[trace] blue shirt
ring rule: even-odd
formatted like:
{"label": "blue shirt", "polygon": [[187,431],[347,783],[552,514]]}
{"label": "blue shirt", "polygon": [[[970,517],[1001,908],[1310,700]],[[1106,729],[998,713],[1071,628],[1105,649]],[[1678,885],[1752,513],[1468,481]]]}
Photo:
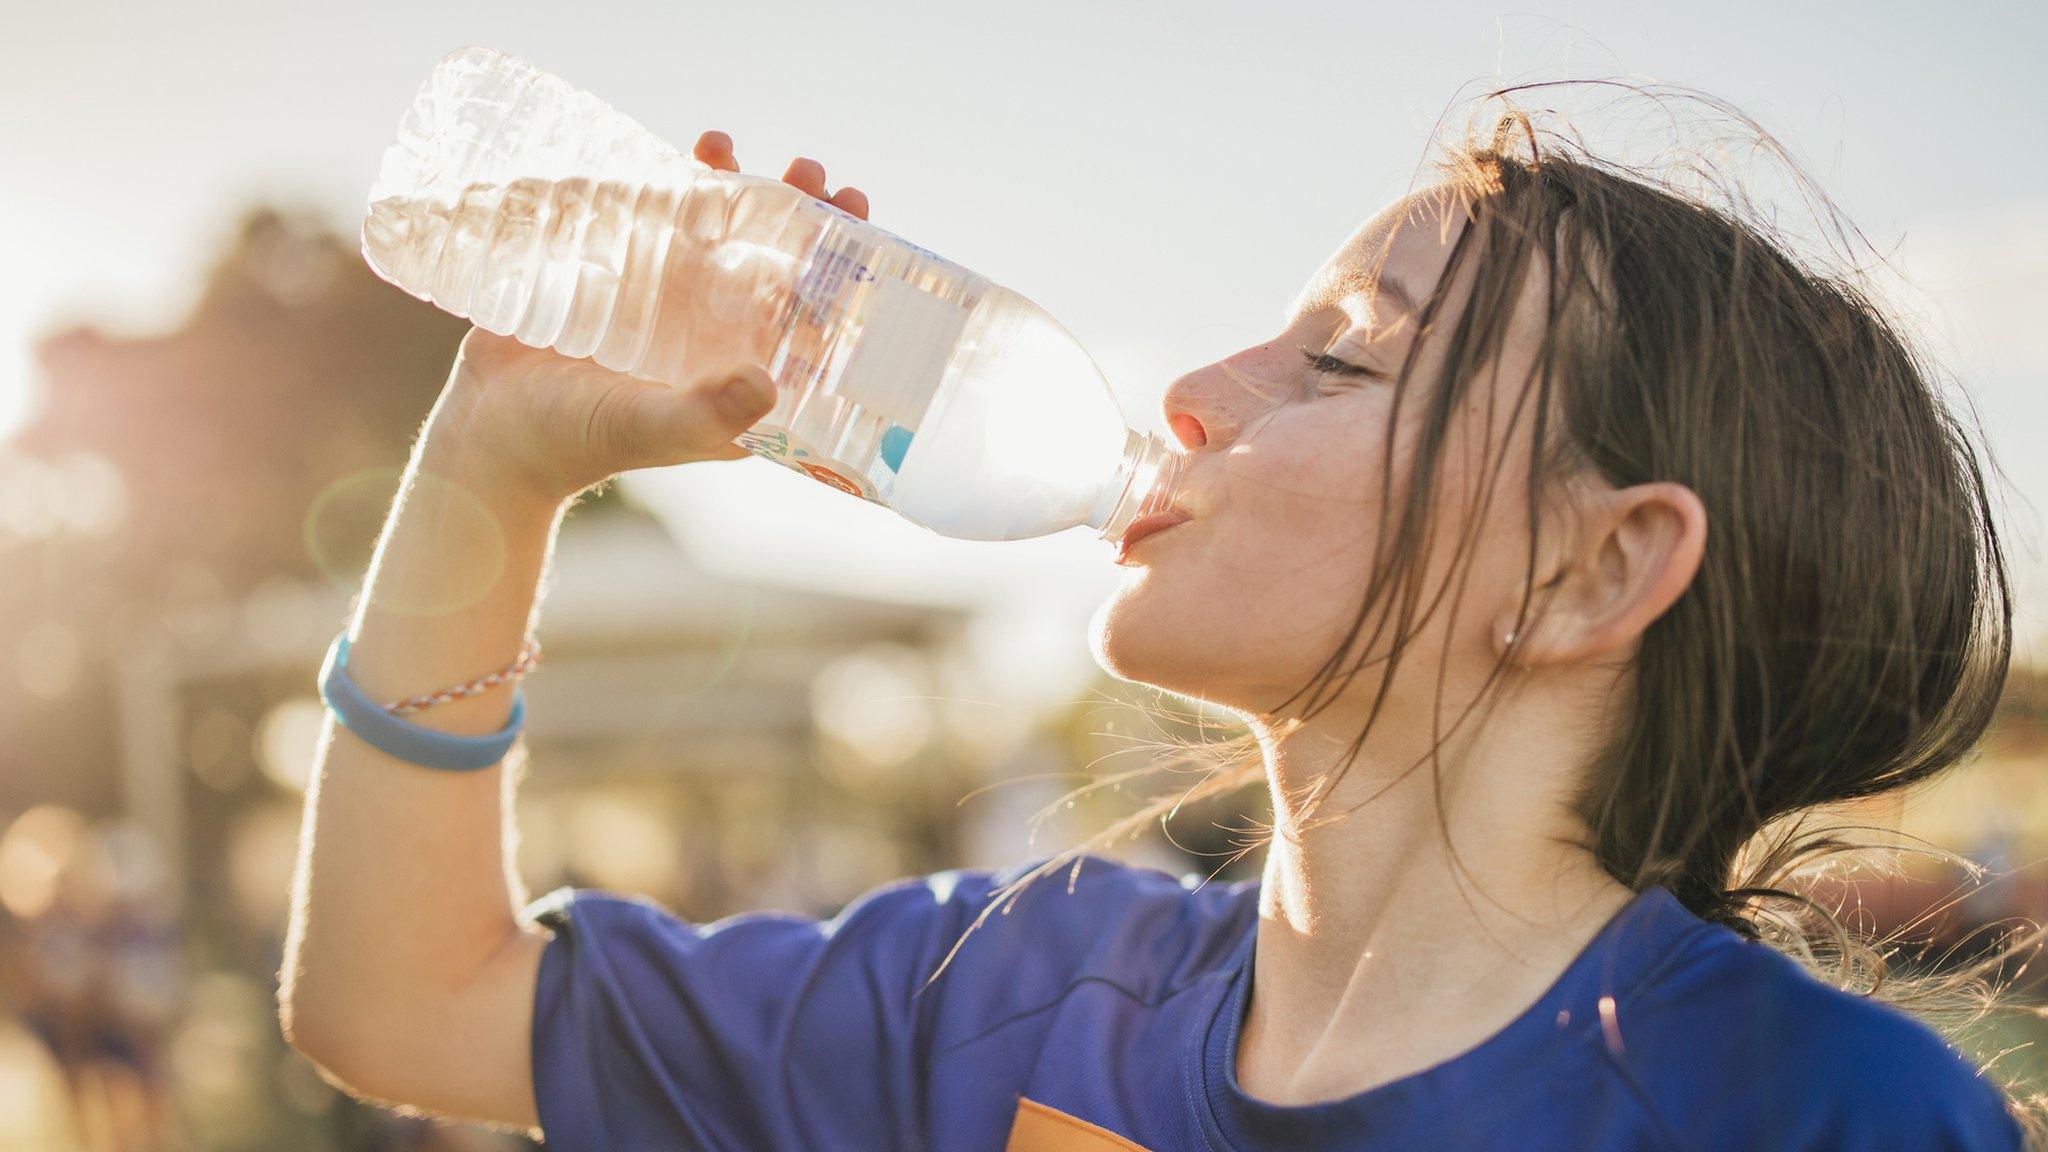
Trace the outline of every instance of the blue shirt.
{"label": "blue shirt", "polygon": [[1693,916],[1664,888],[1647,889],[1615,916],[1534,1005],[1480,1045],[1433,1067],[1338,1101],[1278,1107],[1246,1096],[1233,1074],[1255,943],[1257,882],[1207,886],[1089,856],[1070,892],[1065,870],[1038,882],[972,934],[937,980],[926,982],[1005,877],[965,871],[887,885],[828,920],[755,913],[697,927],[641,899],[562,888],[529,910],[555,933],[540,962],[531,1045],[538,1113],[552,1152],[676,1152],[688,1149],[985,1152],[1233,1152],[1512,1149],[1516,1152],[2015,1150],[2022,1138],[2000,1095],[1932,1031],[1893,1008],[1825,986],[1776,951]]}

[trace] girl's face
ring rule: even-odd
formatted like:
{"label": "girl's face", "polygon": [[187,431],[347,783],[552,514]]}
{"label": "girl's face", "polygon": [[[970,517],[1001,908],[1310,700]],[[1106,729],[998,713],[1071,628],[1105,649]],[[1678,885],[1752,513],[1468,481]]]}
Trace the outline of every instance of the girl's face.
{"label": "girl's face", "polygon": [[[1090,633],[1098,662],[1118,676],[1263,717],[1305,686],[1340,648],[1346,668],[1369,659],[1329,714],[1365,721],[1392,633],[1370,639],[1384,604],[1351,636],[1365,598],[1382,518],[1398,515],[1417,432],[1444,355],[1443,344],[1465,306],[1471,260],[1450,288],[1429,333],[1418,330],[1419,310],[1445,270],[1465,216],[1443,192],[1431,189],[1399,200],[1361,226],[1308,281],[1275,338],[1177,379],[1162,401],[1168,424],[1189,454],[1182,505],[1192,520],[1143,539],[1131,549],[1124,581],[1095,615]],[[1483,371],[1449,425],[1434,496],[1435,529],[1425,549],[1415,634],[1386,702],[1383,722],[1418,716],[1437,690],[1437,672],[1476,688],[1496,661],[1519,599],[1527,562],[1526,477],[1533,413],[1523,412],[1511,437],[1506,427],[1536,358],[1539,268],[1516,303],[1500,363]],[[1495,466],[1502,468],[1481,522],[1457,620],[1446,619],[1459,589],[1442,587],[1456,542],[1473,523],[1472,501]],[[1407,393],[1396,410],[1394,382],[1412,348],[1418,352]],[[1382,483],[1393,467],[1392,509],[1383,505]],[[1387,460],[1389,426],[1394,430],[1393,461]]]}

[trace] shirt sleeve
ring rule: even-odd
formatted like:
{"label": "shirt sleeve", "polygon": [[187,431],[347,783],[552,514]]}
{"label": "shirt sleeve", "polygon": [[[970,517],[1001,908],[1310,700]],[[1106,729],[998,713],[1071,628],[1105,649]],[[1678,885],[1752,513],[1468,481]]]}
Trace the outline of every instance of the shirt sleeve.
{"label": "shirt sleeve", "polygon": [[2023,1152],[2026,1136],[2008,1107],[2003,1092],[1958,1054],[1930,1034],[1906,1039],[1887,1035],[1855,1049],[1849,1065],[1837,1078],[1838,1088],[1809,1139],[1799,1144],[1799,1149],[1823,1152]]}
{"label": "shirt sleeve", "polygon": [[527,916],[555,933],[542,952],[531,1033],[533,1088],[548,1147],[556,1152],[673,1152],[686,1149],[811,1150],[917,1148],[929,1001],[917,994],[978,911],[988,878],[951,875],[897,883],[863,896],[831,921],[774,913],[743,915],[708,925],[686,923],[647,900],[587,890],[561,889],[533,903]]}
{"label": "shirt sleeve", "polygon": [[1821,984],[1764,944],[1729,941],[1685,973],[1667,980],[1655,1001],[1638,1010],[1658,1016],[1659,1026],[1626,1032],[1627,1062],[1657,1101],[1657,1109],[1690,1152],[1769,1148],[1777,1152],[2021,1152],[2025,1138],[2000,1089],[1925,1024],[1892,1006]]}

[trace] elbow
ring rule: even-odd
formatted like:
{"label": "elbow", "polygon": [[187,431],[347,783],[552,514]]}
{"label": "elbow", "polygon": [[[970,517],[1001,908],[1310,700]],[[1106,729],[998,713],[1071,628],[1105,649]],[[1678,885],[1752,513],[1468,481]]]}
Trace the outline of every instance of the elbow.
{"label": "elbow", "polygon": [[375,1034],[374,1022],[363,1004],[352,1002],[317,979],[309,980],[304,967],[287,971],[280,982],[277,1000],[277,1019],[283,1037],[289,1046],[320,1068],[330,1079],[358,1094],[364,1090],[363,1076],[374,1075],[375,1057],[366,1047],[365,1038]]}
{"label": "elbow", "polygon": [[343,1041],[335,1020],[345,1014],[336,1012],[317,995],[309,995],[302,977],[287,972],[280,984],[277,1000],[278,1023],[283,1037],[289,1046],[329,1073],[341,1073]]}
{"label": "elbow", "polygon": [[392,984],[374,965],[366,965],[363,956],[324,947],[301,930],[288,936],[284,960],[278,975],[276,1003],[278,1025],[285,1043],[318,1066],[329,1079],[359,1095],[389,1062],[393,1024],[403,1027],[402,1014],[413,1009],[400,994],[409,990]]}
{"label": "elbow", "polygon": [[282,1034],[289,1046],[310,1061],[330,1083],[357,1098],[375,1103],[398,1102],[390,1076],[391,1054],[371,1042],[377,1033],[345,1007],[338,1009],[328,1002],[298,993],[279,995],[278,1017]]}

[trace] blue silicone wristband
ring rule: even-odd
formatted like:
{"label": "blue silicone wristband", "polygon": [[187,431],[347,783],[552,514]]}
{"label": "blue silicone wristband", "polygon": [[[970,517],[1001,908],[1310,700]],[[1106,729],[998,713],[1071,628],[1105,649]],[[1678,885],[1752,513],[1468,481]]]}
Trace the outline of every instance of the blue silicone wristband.
{"label": "blue silicone wristband", "polygon": [[505,726],[495,733],[471,736],[440,732],[406,721],[369,698],[345,673],[349,642],[345,629],[330,647],[319,677],[319,691],[338,721],[365,742],[394,757],[421,766],[450,771],[470,771],[489,767],[501,761],[520,735],[525,715],[524,695],[515,684],[511,713]]}

